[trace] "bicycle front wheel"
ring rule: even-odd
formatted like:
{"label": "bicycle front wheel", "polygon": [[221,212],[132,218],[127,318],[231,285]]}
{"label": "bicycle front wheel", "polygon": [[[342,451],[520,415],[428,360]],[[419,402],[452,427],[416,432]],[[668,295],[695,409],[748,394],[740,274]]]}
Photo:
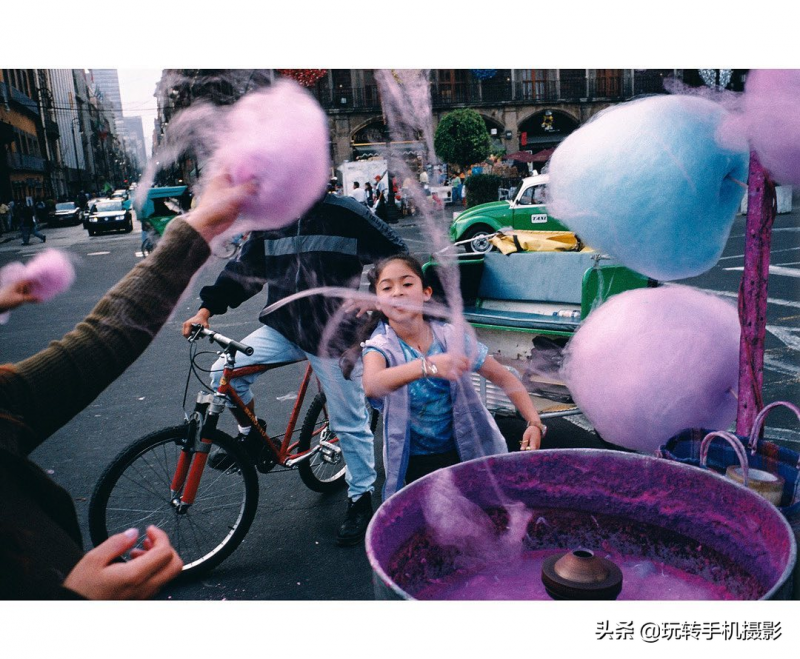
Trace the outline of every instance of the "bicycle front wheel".
{"label": "bicycle front wheel", "polygon": [[184,510],[170,490],[178,459],[186,447],[187,425],[164,429],[146,436],[134,442],[118,455],[101,476],[95,487],[89,506],[89,524],[92,541],[96,546],[112,535],[133,527],[140,529],[140,543],[148,525],[154,525],[166,532],[172,544],[184,563],[183,574],[196,574],[213,569],[233,552],[247,533],[256,512],[258,497],[258,478],[251,460],[232,438],[217,430],[212,439],[212,446],[224,449],[232,458],[234,464],[225,471],[217,471],[208,466],[204,469],[195,502]]}

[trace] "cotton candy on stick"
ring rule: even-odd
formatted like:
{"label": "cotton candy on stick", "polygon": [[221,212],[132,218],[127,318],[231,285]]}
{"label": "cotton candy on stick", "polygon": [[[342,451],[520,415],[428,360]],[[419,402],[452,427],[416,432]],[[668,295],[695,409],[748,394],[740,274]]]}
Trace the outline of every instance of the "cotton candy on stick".
{"label": "cotton candy on stick", "polygon": [[296,220],[320,198],[326,189],[330,177],[329,134],[327,117],[311,94],[292,81],[284,79],[263,90],[248,94],[239,100],[225,116],[218,142],[219,146],[212,156],[213,165],[227,170],[236,184],[253,179],[258,183],[258,192],[245,206],[241,217],[235,224],[235,231],[279,228]]}
{"label": "cotton candy on stick", "polygon": [[[75,280],[75,272],[71,261],[68,256],[59,250],[47,249],[39,254],[26,264],[15,262],[8,264],[0,270],[0,286],[4,287],[22,281],[29,281],[29,293],[40,301],[47,301],[68,290]],[[8,322],[9,312],[0,315],[0,323]]]}
{"label": "cotton candy on stick", "polygon": [[736,417],[736,401],[734,395],[738,385],[738,358],[740,329],[736,307],[720,298],[686,286],[668,286],[658,288],[633,290],[615,296],[592,312],[567,345],[562,375],[576,403],[605,441],[644,453],[651,453],[670,438],[685,428],[727,429]]}
{"label": "cotton candy on stick", "polygon": [[72,263],[67,255],[57,249],[47,249],[40,253],[25,265],[18,263],[12,263],[4,267],[0,273],[0,285],[4,286],[24,280],[30,281],[29,291],[40,301],[47,301],[69,289],[75,279],[75,272]]}
{"label": "cotton candy on stick", "polygon": [[777,182],[790,185],[800,185],[800,70],[794,69],[778,70],[753,70],[748,74],[743,101],[744,122],[752,145],[762,164]]}
{"label": "cotton candy on stick", "polygon": [[695,276],[711,268],[720,258],[746,187],[749,153],[745,139],[720,141],[716,132],[728,113],[720,105],[702,98],[685,96],[657,96],[613,107],[566,138],[551,156],[547,210],[565,223],[587,243],[612,255],[629,268],[663,281]]}

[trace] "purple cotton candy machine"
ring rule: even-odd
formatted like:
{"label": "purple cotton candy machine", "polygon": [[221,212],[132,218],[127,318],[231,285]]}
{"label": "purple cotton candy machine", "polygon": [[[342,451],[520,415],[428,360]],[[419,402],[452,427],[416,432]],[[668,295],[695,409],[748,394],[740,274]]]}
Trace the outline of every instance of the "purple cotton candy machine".
{"label": "purple cotton candy machine", "polygon": [[788,599],[797,549],[791,527],[775,507],[747,489],[710,472],[648,456],[604,450],[565,449],[515,453],[474,460],[435,472],[401,490],[379,507],[368,528],[366,544],[377,599],[570,599],[615,598],[628,600],[711,599]]}

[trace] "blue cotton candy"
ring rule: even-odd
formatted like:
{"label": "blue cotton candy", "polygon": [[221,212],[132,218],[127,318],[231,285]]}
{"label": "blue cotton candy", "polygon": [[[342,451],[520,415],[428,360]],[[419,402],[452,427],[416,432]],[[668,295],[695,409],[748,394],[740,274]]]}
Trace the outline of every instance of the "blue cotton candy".
{"label": "blue cotton candy", "polygon": [[744,137],[732,145],[729,134],[724,145],[717,139],[719,127],[728,113],[719,105],[703,98],[684,96],[656,96],[620,105],[601,114],[565,139],[552,156],[549,169],[548,210],[582,238],[584,242],[615,257],[627,267],[659,280],[674,280],[698,275],[714,266],[721,255],[745,189],[738,182],[747,182],[749,155]]}

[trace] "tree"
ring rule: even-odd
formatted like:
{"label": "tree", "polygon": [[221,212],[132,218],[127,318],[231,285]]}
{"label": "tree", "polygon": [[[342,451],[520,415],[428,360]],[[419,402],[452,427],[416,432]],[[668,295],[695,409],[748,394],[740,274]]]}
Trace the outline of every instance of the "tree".
{"label": "tree", "polygon": [[444,116],[437,127],[434,139],[434,147],[437,155],[445,162],[458,165],[463,169],[472,164],[482,161],[491,153],[491,140],[484,121],[476,111],[469,109],[458,109]]}

